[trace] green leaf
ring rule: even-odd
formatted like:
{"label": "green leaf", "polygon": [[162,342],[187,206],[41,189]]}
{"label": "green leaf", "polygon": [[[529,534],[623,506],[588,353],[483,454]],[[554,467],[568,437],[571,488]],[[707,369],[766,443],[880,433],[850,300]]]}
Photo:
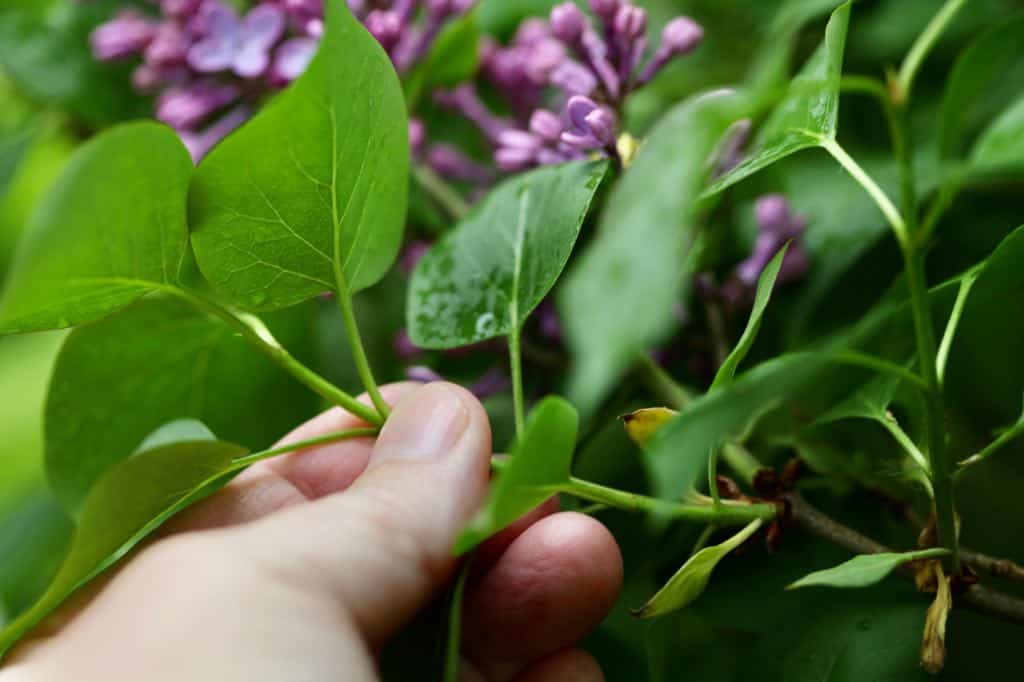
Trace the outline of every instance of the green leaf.
{"label": "green leaf", "polygon": [[980,36],[960,55],[948,79],[939,111],[937,138],[941,158],[953,158],[961,152],[970,116],[993,79],[1004,70],[1013,59],[1022,56],[1021,46],[1024,41],[1024,17],[1018,17],[993,28]]}
{"label": "green leaf", "polygon": [[726,386],[699,398],[677,417],[656,432],[646,449],[646,461],[651,472],[652,483],[658,496],[667,499],[675,499],[682,491],[691,490],[706,471],[709,453],[717,449],[725,441],[740,434],[748,424],[751,415],[759,413],[766,405],[797,394],[820,378],[821,371],[831,362],[827,354],[806,352],[784,355],[756,366]]}
{"label": "green leaf", "polygon": [[778,275],[789,246],[788,242],[778,252],[764,269],[759,277],[754,303],[745,329],[740,339],[720,367],[709,390],[713,390],[731,382],[739,365],[746,356],[756,339],[764,313],[768,304]]}
{"label": "green leaf", "polygon": [[704,196],[714,195],[772,164],[796,152],[819,145],[824,139],[835,139],[838,117],[840,80],[850,13],[850,3],[846,2],[833,12],[826,28],[825,39],[791,83],[787,91],[759,132],[752,146],[752,153],[737,166],[716,181],[705,191]]}
{"label": "green leaf", "polygon": [[809,574],[788,586],[787,590],[815,586],[821,586],[841,588],[859,588],[876,584],[885,578],[902,564],[914,561],[936,558],[948,555],[948,550],[939,548],[899,553],[883,553],[859,555],[837,566]]}
{"label": "green leaf", "polygon": [[451,87],[471,78],[478,69],[480,32],[475,10],[446,25],[437,38],[429,54],[416,65],[407,77],[405,87],[407,100],[412,110],[423,93],[439,87]]}
{"label": "green leaf", "polygon": [[21,162],[25,157],[36,135],[35,128],[28,127],[0,139],[0,201],[4,197],[14,177]]}
{"label": "green leaf", "polygon": [[886,374],[878,377],[856,391],[846,399],[817,418],[813,424],[818,425],[823,425],[846,419],[867,419],[877,421],[885,420],[888,407],[894,398],[902,380],[898,375]]}
{"label": "green leaf", "polygon": [[982,134],[974,146],[970,156],[970,170],[974,173],[991,173],[1024,170],[1024,97],[1020,97],[994,121]]}
{"label": "green leaf", "polygon": [[210,487],[231,470],[231,461],[247,453],[247,449],[228,443],[204,439],[176,442],[145,451],[115,466],[96,485],[85,502],[78,527],[62,566],[46,591],[32,607],[0,633],[0,655],[81,587],[112,566],[172,516],[210,491]]}
{"label": "green leaf", "polygon": [[459,682],[460,676],[459,672],[461,663],[460,651],[462,627],[461,620],[464,593],[469,574],[469,565],[467,564],[460,572],[451,594],[448,611],[443,682]]}
{"label": "green leaf", "polygon": [[449,348],[468,345],[519,330],[528,316],[553,287],[568,260],[594,196],[608,167],[606,162],[573,162],[575,163],[541,168],[509,179],[492,191],[482,205],[431,248],[419,263],[413,275],[408,298],[407,321],[411,340],[422,348]]}
{"label": "green leaf", "polygon": [[522,437],[494,482],[486,503],[458,538],[455,548],[456,554],[464,554],[555,494],[559,486],[569,481],[571,460],[575,448],[578,425],[578,417],[575,409],[566,401],[556,397],[547,397],[531,413]]}
{"label": "green leaf", "polygon": [[692,276],[690,246],[696,227],[691,207],[707,175],[707,160],[727,127],[746,112],[744,97],[720,92],[691,98],[674,108],[658,123],[610,195],[596,237],[572,269],[558,299],[568,341],[575,360],[568,393],[584,413],[590,413],[638,355],[661,341],[673,329],[673,309]]}
{"label": "green leaf", "polygon": [[647,618],[663,615],[687,606],[703,593],[717,564],[727,555],[752,536],[762,525],[763,521],[755,520],[721,544],[706,547],[692,556],[644,606],[635,612],[638,617]]}
{"label": "green leaf", "polygon": [[[143,302],[98,324],[77,328],[67,339],[56,363],[47,403],[45,425],[47,470],[52,488],[67,509],[76,515],[93,484],[114,464],[128,457],[147,434],[166,422],[187,417],[201,420],[227,439],[256,449],[267,446],[316,411],[315,397],[223,323],[174,298]],[[278,338],[289,347],[301,346],[307,333],[304,314],[290,313],[271,322]]]}
{"label": "green leaf", "polygon": [[279,309],[335,289],[348,296],[381,280],[394,261],[400,245],[408,194],[408,128],[401,86],[385,52],[338,0],[326,3],[326,34],[307,72],[247,124],[212,151],[196,171],[190,198],[194,248],[201,271],[217,288],[248,309]]}
{"label": "green leaf", "polygon": [[175,285],[189,256],[186,217],[186,193],[192,169],[191,159],[172,129],[152,123],[133,123],[114,128],[88,142],[76,153],[31,219],[30,227],[16,258],[6,292],[0,303],[0,333],[17,333],[72,326],[100,319],[152,291]]}

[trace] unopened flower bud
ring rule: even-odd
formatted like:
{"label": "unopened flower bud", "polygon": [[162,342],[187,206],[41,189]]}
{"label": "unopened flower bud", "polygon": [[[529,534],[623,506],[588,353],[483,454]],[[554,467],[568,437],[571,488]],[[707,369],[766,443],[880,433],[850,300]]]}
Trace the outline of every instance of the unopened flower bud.
{"label": "unopened flower bud", "polygon": [[631,42],[636,40],[645,34],[647,27],[647,14],[645,10],[630,4],[625,4],[619,8],[615,16],[613,26],[616,33],[620,38]]}
{"label": "unopened flower bud", "polygon": [[771,231],[781,230],[790,219],[791,214],[787,200],[781,194],[772,194],[760,197],[755,203],[755,216],[760,230]]}
{"label": "unopened flower bud", "polygon": [[370,33],[381,45],[389,53],[401,40],[405,27],[404,23],[398,14],[390,11],[375,10],[366,15],[365,26]]}
{"label": "unopened flower bud", "polygon": [[130,8],[121,12],[111,20],[97,27],[89,37],[94,56],[101,61],[108,61],[120,59],[139,53],[147,47],[157,34],[156,24]]}
{"label": "unopened flower bud", "polygon": [[687,54],[696,48],[703,39],[704,32],[701,26],[687,17],[678,17],[668,23],[663,30],[660,49],[672,56],[679,56]]}
{"label": "unopened flower bud", "polygon": [[572,2],[566,2],[553,8],[550,15],[552,32],[560,40],[568,44],[574,44],[578,42],[586,27],[586,19],[581,10]]}
{"label": "unopened flower bud", "polygon": [[616,122],[614,114],[609,110],[603,107],[596,109],[586,116],[585,120],[591,134],[604,146],[609,146],[614,144],[615,140],[615,130]]}
{"label": "unopened flower bud", "polygon": [[589,6],[595,15],[605,21],[613,21],[622,4],[622,0],[589,0]]}

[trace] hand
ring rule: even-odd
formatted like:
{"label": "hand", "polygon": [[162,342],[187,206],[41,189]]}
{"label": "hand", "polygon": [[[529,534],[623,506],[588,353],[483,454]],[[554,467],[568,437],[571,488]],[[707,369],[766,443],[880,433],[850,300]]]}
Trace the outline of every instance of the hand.
{"label": "hand", "polygon": [[[174,520],[161,537],[136,555],[113,576],[69,605],[16,651],[1,681],[182,681],[307,682],[378,679],[374,654],[450,583],[457,565],[450,553],[455,537],[485,497],[491,453],[491,432],[483,407],[465,390],[449,384],[395,384],[384,389],[386,399],[396,406],[380,436],[319,447],[255,465],[217,494]],[[479,548],[464,603],[463,680],[581,681],[603,679],[594,659],[572,645],[605,617],[622,583],[621,557],[613,538],[601,524],[585,515],[562,513],[550,502]],[[336,408],[308,422],[284,439],[292,442],[358,426],[358,420]]]}

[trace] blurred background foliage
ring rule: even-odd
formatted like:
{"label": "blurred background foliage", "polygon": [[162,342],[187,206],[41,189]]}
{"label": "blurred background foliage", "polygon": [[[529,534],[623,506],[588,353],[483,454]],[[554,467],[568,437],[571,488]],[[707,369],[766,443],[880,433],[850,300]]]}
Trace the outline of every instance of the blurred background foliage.
{"label": "blurred background foliage", "polygon": [[[922,674],[917,664],[917,641],[903,641],[909,632],[919,639],[924,608],[910,587],[892,582],[854,593],[783,592],[783,586],[806,572],[845,560],[844,551],[794,533],[784,534],[781,550],[770,557],[762,546],[750,546],[740,560],[725,562],[706,593],[690,610],[650,623],[633,620],[627,609],[641,604],[679,564],[695,540],[697,529],[682,528],[660,537],[640,518],[602,513],[625,551],[627,583],[615,612],[587,644],[604,665],[610,680],[911,680]],[[91,29],[125,1],[5,0],[0,7],[0,273],[5,272],[28,215],[73,150],[92,134],[115,122],[148,114],[151,103],[131,93],[127,70],[93,62],[86,41]],[[704,257],[711,263],[734,263],[753,240],[752,201],[762,193],[780,191],[810,220],[805,241],[815,264],[808,279],[774,298],[752,360],[767,358],[860,319],[894,281],[900,270],[899,252],[877,210],[823,152],[804,152],[741,184],[712,216],[719,228]],[[0,338],[0,623],[32,601],[60,559],[72,525],[48,492],[43,465],[42,418],[46,387],[63,333]],[[744,82],[776,64],[799,64],[819,40],[832,0],[642,0],[656,31],[671,17],[684,12],[705,25],[707,42],[694,57],[678,62],[629,103],[628,128],[640,135],[671,105],[696,91]],[[1024,378],[1024,291],[972,306],[955,346],[949,370],[950,420],[956,452],[971,452],[1019,414]],[[1019,503],[1024,481],[1024,448],[1018,444],[964,477],[959,498],[965,544],[1024,562],[1024,506]],[[939,225],[929,279],[938,282],[984,258],[1021,220],[1021,177],[1006,177],[965,191]],[[943,37],[918,80],[912,130],[921,160],[917,179],[925,195],[937,187],[938,167],[932,141],[944,82],[960,50],[982,31],[1024,11],[1016,0],[974,0]],[[879,75],[897,63],[941,3],[936,0],[860,0],[854,7],[845,72]],[[949,662],[943,680],[1002,679],[1018,666],[1019,629],[957,610],[952,615]],[[896,183],[885,122],[874,101],[851,94],[842,98],[839,140],[889,189]],[[624,488],[647,489],[638,453],[614,422],[586,440],[575,467],[580,476]],[[391,350],[391,340],[402,324],[404,281],[391,276],[359,300],[373,363],[385,381],[402,376]],[[816,503],[886,543],[910,544],[913,534],[880,493],[852,489],[815,495]],[[1024,48],[974,104],[969,121],[971,136],[1024,91]],[[325,311],[311,330],[324,373],[346,387],[356,384],[354,371],[346,362],[340,321]],[[484,0],[477,17],[486,32],[507,37],[525,15],[546,13],[554,0]],[[765,419],[752,440],[757,453],[783,452],[777,419]],[[494,399],[490,405],[500,445],[510,432],[508,400]],[[610,407],[619,413],[640,405],[628,396]]]}

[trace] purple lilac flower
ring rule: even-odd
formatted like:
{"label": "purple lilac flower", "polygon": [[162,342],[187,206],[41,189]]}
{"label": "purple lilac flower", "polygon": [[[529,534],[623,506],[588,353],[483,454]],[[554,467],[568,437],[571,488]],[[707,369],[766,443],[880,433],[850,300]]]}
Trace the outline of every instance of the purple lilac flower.
{"label": "purple lilac flower", "polygon": [[[266,95],[289,84],[303,73],[314,56],[323,32],[323,0],[259,0],[241,15],[225,0],[150,0],[157,8],[153,17],[134,9],[124,9],[94,31],[90,40],[95,57],[102,62],[134,58],[140,61],[132,76],[132,84],[141,94],[156,95],[156,117],[176,128],[197,161],[221,139],[253,113]],[[347,0],[351,10],[386,47],[398,71],[405,71],[427,52],[446,23],[468,11],[476,0]]]}
{"label": "purple lilac flower", "polygon": [[508,45],[486,42],[481,52],[481,74],[502,96],[514,116],[508,119],[494,115],[482,101],[473,85],[467,83],[452,91],[437,93],[437,102],[475,123],[492,146],[496,166],[509,173],[541,165],[555,164],[597,153],[617,157],[618,115],[625,100],[637,88],[649,82],[673,59],[692,52],[703,39],[703,29],[686,16],[673,19],[663,30],[660,43],[647,62],[643,63],[648,43],[646,11],[625,0],[590,0],[590,7],[597,19],[596,25],[571,1],[553,7],[548,20],[531,19],[524,22]]}
{"label": "purple lilac flower", "polygon": [[[486,372],[466,388],[480,400],[509,390],[511,383],[505,372],[495,368]],[[445,377],[431,368],[426,366],[417,365],[406,368],[406,379],[410,381],[429,383],[441,381],[446,381]]]}
{"label": "purple lilac flower", "polygon": [[731,310],[741,309],[752,301],[758,280],[769,262],[787,242],[791,243],[782,262],[776,284],[780,285],[799,279],[805,275],[810,266],[809,258],[800,241],[807,224],[806,217],[795,214],[784,196],[776,193],[760,197],[755,203],[755,215],[758,227],[758,234],[750,255],[736,266],[730,278],[719,287],[710,273],[703,273],[696,278],[695,283],[698,295],[703,298],[720,300]]}

